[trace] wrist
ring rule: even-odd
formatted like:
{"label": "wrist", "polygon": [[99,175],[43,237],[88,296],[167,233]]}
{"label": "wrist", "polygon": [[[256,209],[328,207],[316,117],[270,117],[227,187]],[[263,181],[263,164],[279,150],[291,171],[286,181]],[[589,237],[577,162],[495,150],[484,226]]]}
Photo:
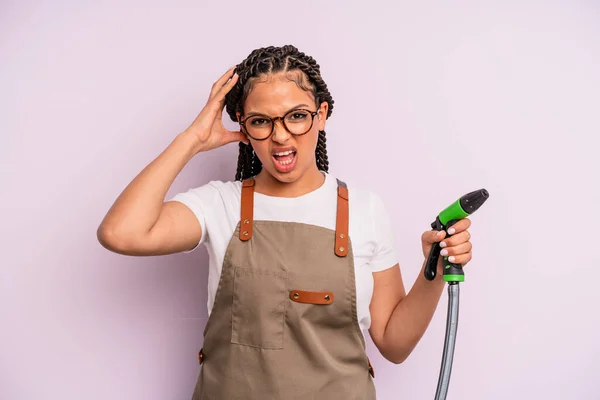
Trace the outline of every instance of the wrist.
{"label": "wrist", "polygon": [[190,159],[196,154],[200,152],[205,151],[197,136],[190,132],[186,130],[177,135],[174,142],[178,142],[182,146],[188,150]]}

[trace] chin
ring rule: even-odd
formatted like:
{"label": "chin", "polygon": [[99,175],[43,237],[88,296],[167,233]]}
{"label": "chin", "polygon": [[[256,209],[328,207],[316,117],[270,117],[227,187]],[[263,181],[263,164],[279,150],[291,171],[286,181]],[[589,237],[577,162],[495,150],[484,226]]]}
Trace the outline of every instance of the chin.
{"label": "chin", "polygon": [[301,175],[298,170],[295,169],[289,172],[287,172],[283,173],[278,171],[274,168],[270,168],[266,170],[268,171],[267,172],[278,181],[282,183],[292,183],[296,181]]}
{"label": "chin", "polygon": [[278,181],[282,183],[292,183],[299,179],[306,171],[308,169],[302,167],[301,163],[297,163],[292,170],[286,171],[282,171],[278,168],[272,163],[267,167],[263,164],[263,168],[274,178]]}

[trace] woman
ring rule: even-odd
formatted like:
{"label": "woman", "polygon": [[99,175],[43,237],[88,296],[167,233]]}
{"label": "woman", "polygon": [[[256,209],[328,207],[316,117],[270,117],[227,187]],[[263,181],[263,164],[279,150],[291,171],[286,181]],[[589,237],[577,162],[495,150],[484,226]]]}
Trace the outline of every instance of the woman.
{"label": "woman", "polygon": [[[407,296],[396,257],[389,218],[380,199],[370,191],[355,189],[329,175],[324,128],[334,103],[315,60],[291,46],[255,49],[242,63],[226,72],[213,86],[207,104],[192,124],[129,184],[107,214],[98,231],[99,242],[112,251],[130,255],[155,255],[189,251],[204,243],[210,254],[208,298],[209,319],[204,332],[204,344],[199,356],[202,365],[193,399],[291,399],[295,398],[374,399],[373,371],[365,352],[364,330],[368,331],[381,354],[394,364],[405,360],[425,332],[444,288],[440,261],[438,277],[430,283],[421,274]],[[164,201],[169,186],[194,155],[237,141],[240,147],[236,180],[232,182],[212,182]],[[455,224],[447,240],[444,232],[425,231],[421,237],[423,253],[426,257],[433,243],[444,240],[442,254],[454,257],[450,261],[464,265],[471,260],[470,220],[464,219]],[[240,126],[240,132],[227,131],[222,123],[223,108]]]}

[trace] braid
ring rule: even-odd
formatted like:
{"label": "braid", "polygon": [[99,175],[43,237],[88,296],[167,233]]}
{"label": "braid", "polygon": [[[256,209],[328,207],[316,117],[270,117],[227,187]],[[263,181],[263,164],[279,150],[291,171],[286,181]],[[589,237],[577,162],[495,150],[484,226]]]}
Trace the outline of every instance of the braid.
{"label": "braid", "polygon": [[252,171],[251,176],[256,176],[262,169],[262,164],[261,162],[254,152],[252,153],[251,170]]}
{"label": "braid", "polygon": [[241,180],[245,179],[245,175],[246,155],[245,147],[247,147],[246,143],[240,142],[239,145],[239,150],[238,161],[237,170],[235,178],[235,180]]}
{"label": "braid", "polygon": [[[236,173],[235,180],[244,180],[252,177],[258,173],[262,169],[262,165],[256,156],[251,145],[240,142],[239,145],[239,150],[237,171]],[[258,161],[259,166],[255,165]]]}
{"label": "braid", "polygon": [[[314,91],[315,97],[319,101],[325,101],[329,104],[327,118],[331,116],[334,105],[334,102],[326,84],[320,75],[318,63],[316,67],[312,67],[310,63],[305,60],[299,59],[291,59],[292,64],[290,65],[291,69],[298,69],[305,73],[311,82],[315,87]],[[314,61],[310,56],[308,59]]]}
{"label": "braid", "polygon": [[328,172],[329,168],[329,164],[328,159],[326,145],[326,135],[325,131],[320,131],[319,133],[316,151],[316,162],[318,167],[320,171]]}
{"label": "braid", "polygon": [[[295,80],[299,87],[312,93],[318,107],[322,101],[328,102],[328,112],[326,118],[330,118],[334,106],[334,102],[328,88],[321,75],[320,67],[316,60],[302,52],[292,45],[287,45],[280,47],[270,46],[257,49],[251,52],[249,56],[235,67],[239,77],[237,84],[226,94],[226,110],[232,121],[237,121],[237,113],[243,114],[243,105],[255,81],[261,77],[268,74],[298,70],[302,72],[301,76]],[[251,145],[240,143],[237,170],[235,180],[243,180],[254,176],[262,170],[262,164],[254,152]],[[329,165],[326,146],[325,131],[320,131],[315,152],[316,164],[319,169],[328,173]]]}

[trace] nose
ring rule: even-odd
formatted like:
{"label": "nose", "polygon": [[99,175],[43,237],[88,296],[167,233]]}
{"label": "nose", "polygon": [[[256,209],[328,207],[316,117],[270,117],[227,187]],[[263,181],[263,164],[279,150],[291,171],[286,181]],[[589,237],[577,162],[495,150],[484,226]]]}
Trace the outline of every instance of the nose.
{"label": "nose", "polygon": [[275,142],[282,144],[284,144],[289,138],[291,136],[283,124],[282,120],[278,118],[278,119],[274,120],[272,139]]}

